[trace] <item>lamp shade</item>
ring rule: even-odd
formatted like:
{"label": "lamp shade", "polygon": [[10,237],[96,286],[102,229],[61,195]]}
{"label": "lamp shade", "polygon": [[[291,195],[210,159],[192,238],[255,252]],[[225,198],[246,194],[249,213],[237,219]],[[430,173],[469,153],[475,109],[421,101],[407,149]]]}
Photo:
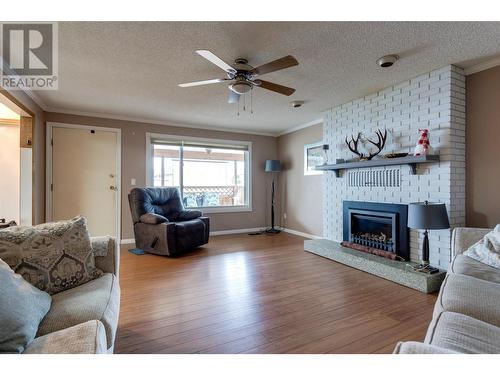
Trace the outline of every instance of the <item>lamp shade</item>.
{"label": "lamp shade", "polygon": [[265,172],[280,172],[281,170],[281,165],[279,160],[266,160],[265,167]]}
{"label": "lamp shade", "polygon": [[431,230],[436,229],[447,229],[450,227],[445,204],[439,203],[431,203],[425,202],[410,203],[408,207],[408,227],[414,229],[427,229]]}

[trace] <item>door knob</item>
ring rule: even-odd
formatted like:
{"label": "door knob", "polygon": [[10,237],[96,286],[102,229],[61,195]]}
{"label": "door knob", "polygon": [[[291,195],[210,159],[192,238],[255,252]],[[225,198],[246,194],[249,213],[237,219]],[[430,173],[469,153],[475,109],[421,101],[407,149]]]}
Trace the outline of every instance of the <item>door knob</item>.
{"label": "door knob", "polygon": [[108,188],[111,190],[118,191],[118,188],[115,186],[112,185]]}

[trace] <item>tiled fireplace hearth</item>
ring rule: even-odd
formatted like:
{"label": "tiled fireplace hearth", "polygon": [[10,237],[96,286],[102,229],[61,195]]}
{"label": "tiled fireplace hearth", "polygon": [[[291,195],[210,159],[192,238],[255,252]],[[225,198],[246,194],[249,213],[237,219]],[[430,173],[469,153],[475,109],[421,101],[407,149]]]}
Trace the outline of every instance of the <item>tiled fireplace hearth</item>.
{"label": "tiled fireplace hearth", "polygon": [[[323,237],[340,243],[344,239],[343,210],[343,201],[355,201],[403,204],[426,200],[447,204],[451,227],[465,225],[465,78],[462,70],[453,66],[447,66],[378,92],[328,110],[324,116],[324,143],[329,144],[328,159],[331,164],[337,159],[350,159],[354,157],[343,141],[361,131],[365,137],[373,138],[377,129],[387,129],[389,135],[384,153],[393,152],[412,152],[419,137],[418,129],[430,129],[430,141],[435,153],[440,155],[440,162],[420,165],[413,176],[408,165],[370,168],[342,172],[337,179],[333,171],[324,171]],[[430,231],[430,264],[446,270],[450,259],[451,230]],[[412,261],[419,262],[422,235],[412,229],[409,240],[409,256]]]}

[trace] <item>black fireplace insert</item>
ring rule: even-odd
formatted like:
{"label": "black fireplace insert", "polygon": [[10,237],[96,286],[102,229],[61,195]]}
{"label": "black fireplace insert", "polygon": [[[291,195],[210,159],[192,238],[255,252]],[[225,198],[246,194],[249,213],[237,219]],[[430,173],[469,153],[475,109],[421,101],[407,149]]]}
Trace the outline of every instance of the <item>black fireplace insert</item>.
{"label": "black fireplace insert", "polygon": [[405,260],[409,260],[410,256],[409,249],[409,240],[407,222],[408,208],[406,204],[399,204],[379,203],[356,201],[343,201],[343,241],[393,253]]}

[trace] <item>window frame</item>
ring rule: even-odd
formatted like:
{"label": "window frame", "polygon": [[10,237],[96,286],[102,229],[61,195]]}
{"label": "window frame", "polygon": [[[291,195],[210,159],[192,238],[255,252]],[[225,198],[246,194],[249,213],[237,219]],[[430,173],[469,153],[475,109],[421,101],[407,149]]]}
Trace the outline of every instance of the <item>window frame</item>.
{"label": "window frame", "polygon": [[[166,134],[146,132],[146,187],[154,187],[153,174],[154,176],[153,148],[152,139],[162,139],[168,141],[176,141],[205,142],[217,145],[217,144],[226,146],[231,145],[237,145],[246,146],[248,150],[247,151],[245,163],[245,195],[247,198],[247,204],[240,206],[225,206],[203,207],[194,207],[191,209],[199,209],[205,213],[218,213],[241,212],[252,212],[252,142],[209,138],[205,138],[186,136]],[[182,187],[182,171],[181,173],[180,179]]]}
{"label": "window frame", "polygon": [[318,170],[309,170],[308,167],[308,151],[309,149],[319,147],[323,145],[323,141],[317,141],[317,142],[306,144],[304,144],[303,162],[304,170],[304,176],[317,175],[322,175],[324,171]]}

